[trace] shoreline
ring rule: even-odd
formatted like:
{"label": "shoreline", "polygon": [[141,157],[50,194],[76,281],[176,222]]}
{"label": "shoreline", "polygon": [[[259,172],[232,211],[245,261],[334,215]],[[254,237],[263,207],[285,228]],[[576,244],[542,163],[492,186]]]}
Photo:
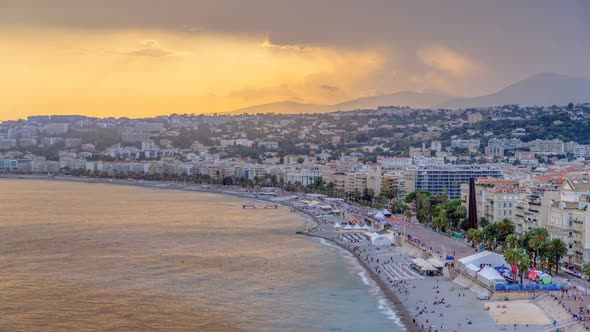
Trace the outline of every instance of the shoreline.
{"label": "shoreline", "polygon": [[304,235],[314,238],[323,239],[338,247],[340,249],[344,250],[353,256],[358,264],[369,276],[375,283],[387,301],[394,305],[394,308],[391,308],[396,314],[400,320],[404,328],[408,331],[414,332],[421,331],[412,322],[412,316],[407,308],[403,304],[398,297],[384,281],[368,266],[365,263],[359,255],[355,254],[351,249],[332,239],[324,236],[305,233]]}
{"label": "shoreline", "polygon": [[[279,201],[274,201],[260,197],[250,197],[248,192],[241,194],[237,192],[231,192],[232,187],[221,187],[229,191],[222,190],[218,188],[200,188],[198,184],[149,181],[140,182],[136,180],[110,179],[59,176],[55,177],[49,177],[38,175],[30,175],[0,174],[0,179],[19,180],[33,180],[46,181],[67,182],[91,184],[103,184],[133,186],[143,188],[175,190],[223,195],[251,200],[267,202],[287,207],[304,217],[309,217],[316,227],[320,226],[320,222],[316,216],[306,211],[291,206]],[[367,274],[376,285],[384,297],[393,307],[391,309],[398,317],[401,323],[401,328],[411,332],[415,332],[419,331],[418,327],[412,324],[412,318],[409,310],[385,282],[380,278],[363,262],[361,258],[348,248],[340,243],[326,236],[314,235],[307,231],[301,231],[298,235],[304,235],[311,238],[323,239],[352,255],[355,259],[357,263]]]}

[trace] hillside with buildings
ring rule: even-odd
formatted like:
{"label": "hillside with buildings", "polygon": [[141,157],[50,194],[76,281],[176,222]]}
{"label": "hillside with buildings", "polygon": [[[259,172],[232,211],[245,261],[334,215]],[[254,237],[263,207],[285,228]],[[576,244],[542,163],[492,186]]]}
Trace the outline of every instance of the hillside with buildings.
{"label": "hillside with buildings", "polygon": [[[405,196],[417,192],[428,192],[442,202],[459,202],[467,208],[467,184],[470,178],[476,178],[478,215],[494,223],[507,218],[514,222],[516,233],[522,235],[535,228],[544,227],[567,244],[566,262],[580,266],[590,258],[590,228],[584,227],[590,215],[587,210],[590,194],[588,179],[590,152],[590,104],[568,105],[550,107],[523,107],[508,105],[481,109],[449,110],[384,107],[370,110],[297,115],[279,114],[198,116],[177,115],[140,119],[118,118],[92,118],[81,116],[36,116],[17,121],[6,121],[0,124],[0,172],[20,174],[64,174],[81,176],[151,180],[170,180],[223,185],[236,185],[249,188],[271,186],[294,192],[315,192],[373,207],[388,208],[401,213],[417,214],[402,203]],[[460,229],[465,219],[446,217],[439,212],[431,222],[444,223],[454,220],[447,228]]]}

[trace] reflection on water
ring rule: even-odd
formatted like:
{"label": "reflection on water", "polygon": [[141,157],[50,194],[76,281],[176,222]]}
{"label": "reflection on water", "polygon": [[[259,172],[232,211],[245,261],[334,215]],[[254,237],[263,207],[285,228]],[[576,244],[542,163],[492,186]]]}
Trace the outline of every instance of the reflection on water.
{"label": "reflection on water", "polygon": [[333,330],[352,331],[369,329],[390,331],[396,328],[395,317],[388,317],[378,308],[383,306],[356,274],[358,267],[340,250],[303,237],[293,236],[294,231],[307,227],[305,219],[282,208],[278,210],[242,210],[243,199],[208,194],[108,185],[16,180],[0,180],[0,330],[110,330],[271,331]]}

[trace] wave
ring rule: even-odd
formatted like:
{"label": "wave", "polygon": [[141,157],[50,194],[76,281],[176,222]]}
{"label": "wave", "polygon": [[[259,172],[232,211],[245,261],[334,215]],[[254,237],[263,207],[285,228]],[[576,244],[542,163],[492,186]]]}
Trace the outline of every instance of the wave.
{"label": "wave", "polygon": [[369,280],[366,275],[366,272],[364,271],[360,271],[362,272],[358,272],[357,274],[361,279],[365,285],[370,286],[374,286],[370,284]]}
{"label": "wave", "polygon": [[320,244],[324,245],[331,248],[336,248],[340,249],[338,247],[332,244],[328,241],[322,238],[315,238],[319,240]]}
{"label": "wave", "polygon": [[380,312],[388,319],[394,322],[402,331],[407,331],[405,326],[395,311],[391,308],[391,304],[384,295],[382,291],[375,281],[369,277],[366,270],[364,266],[361,265],[355,257],[347,251],[339,247],[340,251],[344,253],[345,260],[356,270],[357,274],[365,285],[369,287],[369,292],[376,297],[378,302],[377,306]]}
{"label": "wave", "polygon": [[368,277],[366,272],[363,267],[359,267],[364,270],[357,273],[357,274],[361,279],[364,284],[370,287],[370,293],[374,295],[377,298],[378,304],[377,306],[380,312],[388,319],[392,321],[401,328],[405,330],[405,327],[401,320],[392,308],[390,302],[386,299],[378,285],[374,281]]}

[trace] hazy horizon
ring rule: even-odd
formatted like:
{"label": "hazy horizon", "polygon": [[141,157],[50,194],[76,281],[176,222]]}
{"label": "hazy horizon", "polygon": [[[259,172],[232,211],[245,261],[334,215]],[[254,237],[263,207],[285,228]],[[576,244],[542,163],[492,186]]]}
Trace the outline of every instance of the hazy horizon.
{"label": "hazy horizon", "polygon": [[401,2],[378,0],[359,2],[351,0],[314,2],[310,1],[198,1],[178,0],[166,2],[151,0],[142,2],[105,0],[100,2],[60,0],[50,2],[35,0],[0,4],[0,41],[4,46],[0,59],[4,97],[0,102],[0,121],[42,114],[76,114],[101,117],[147,117],[177,113],[225,113],[253,105],[290,100],[303,103],[334,104],[361,97],[406,91],[422,91],[469,97],[493,93],[513,83],[539,73],[551,72],[573,76],[590,76],[585,56],[590,50],[590,44],[581,42],[590,26],[585,17],[590,5],[583,1],[472,1],[462,0]]}

